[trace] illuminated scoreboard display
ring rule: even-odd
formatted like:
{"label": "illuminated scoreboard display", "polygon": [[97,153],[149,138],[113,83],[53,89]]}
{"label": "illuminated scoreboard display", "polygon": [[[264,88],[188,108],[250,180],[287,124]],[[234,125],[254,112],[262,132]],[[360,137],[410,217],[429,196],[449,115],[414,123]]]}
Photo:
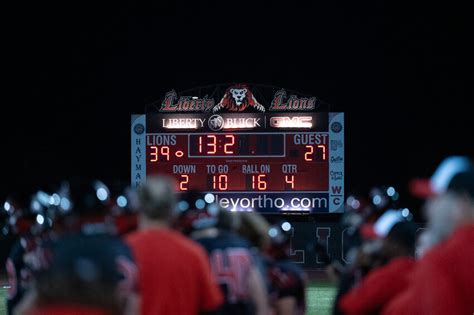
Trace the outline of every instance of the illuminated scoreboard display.
{"label": "illuminated scoreboard display", "polygon": [[270,103],[266,104],[258,99],[253,89],[243,84],[237,84],[226,88],[218,98],[194,96],[179,96],[173,91],[167,93],[162,103],[154,110],[141,115],[132,115],[131,142],[131,178],[133,187],[139,185],[152,175],[167,175],[174,178],[180,191],[199,191],[213,194],[213,198],[225,209],[236,211],[257,211],[265,213],[296,213],[301,214],[342,212],[344,196],[344,114],[318,110],[318,100],[313,97],[300,97],[296,95],[288,95],[284,89],[276,90]]}

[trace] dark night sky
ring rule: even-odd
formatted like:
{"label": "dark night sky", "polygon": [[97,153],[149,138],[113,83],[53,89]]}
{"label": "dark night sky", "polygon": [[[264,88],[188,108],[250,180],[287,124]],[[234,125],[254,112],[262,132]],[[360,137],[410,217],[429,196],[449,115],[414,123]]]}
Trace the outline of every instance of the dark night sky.
{"label": "dark night sky", "polygon": [[2,105],[2,125],[6,139],[1,185],[2,195],[16,187],[27,190],[53,183],[75,174],[94,176],[108,181],[114,179],[128,180],[130,168],[129,114],[143,112],[144,105],[162,97],[170,89],[183,90],[202,85],[226,82],[249,82],[275,85],[313,95],[333,105],[335,109],[346,112],[346,170],[348,191],[363,191],[375,184],[391,184],[404,189],[408,179],[415,175],[428,176],[442,158],[450,154],[466,154],[474,158],[474,118],[466,112],[472,105],[472,54],[468,49],[472,36],[467,30],[466,9],[452,3],[404,6],[372,1],[349,2],[319,1],[312,5],[295,1],[283,3],[267,1],[260,5],[244,2],[213,1],[175,2],[159,1],[154,5],[125,5],[105,8],[89,7],[59,7],[42,3],[13,13],[7,37],[12,57],[4,60],[12,71],[13,97]]}

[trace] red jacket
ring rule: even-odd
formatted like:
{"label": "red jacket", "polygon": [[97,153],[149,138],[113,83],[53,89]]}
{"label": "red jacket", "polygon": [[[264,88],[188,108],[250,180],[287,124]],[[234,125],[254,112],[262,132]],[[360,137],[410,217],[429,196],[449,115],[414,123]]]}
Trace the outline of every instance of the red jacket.
{"label": "red jacket", "polygon": [[179,315],[198,314],[199,312],[212,311],[218,308],[223,303],[223,296],[220,288],[211,271],[209,260],[204,248],[177,232],[166,228],[151,228],[147,230],[135,232],[127,236],[127,241],[133,251],[139,270],[139,288],[141,299],[141,315],[148,315]]}
{"label": "red jacket", "polygon": [[382,314],[414,314],[418,315],[425,314],[435,315],[440,314],[474,314],[474,224],[471,224],[458,228],[450,238],[432,249],[418,262],[411,276],[409,288],[392,300],[384,310]]}
{"label": "red jacket", "polygon": [[340,308],[344,313],[349,315],[378,313],[394,296],[406,288],[408,281],[407,273],[411,271],[415,264],[414,259],[409,257],[401,257],[393,260],[385,266],[376,269],[368,274],[357,287],[353,288],[345,295],[341,299],[339,303]]}

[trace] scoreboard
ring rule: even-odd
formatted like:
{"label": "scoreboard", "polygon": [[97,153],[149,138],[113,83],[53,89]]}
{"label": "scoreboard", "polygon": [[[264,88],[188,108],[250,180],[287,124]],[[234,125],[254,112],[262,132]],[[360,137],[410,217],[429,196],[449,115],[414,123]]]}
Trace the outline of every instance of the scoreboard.
{"label": "scoreboard", "polygon": [[132,187],[144,182],[147,176],[158,174],[171,176],[176,180],[179,192],[195,190],[211,194],[213,199],[225,209],[236,211],[258,211],[264,213],[280,213],[301,214],[342,212],[344,202],[344,113],[319,111],[317,99],[288,94],[283,89],[276,91],[270,104],[258,100],[250,87],[240,83],[226,89],[220,99],[196,96],[178,96],[175,91],[168,92],[160,107],[145,114],[131,116],[131,175]]}

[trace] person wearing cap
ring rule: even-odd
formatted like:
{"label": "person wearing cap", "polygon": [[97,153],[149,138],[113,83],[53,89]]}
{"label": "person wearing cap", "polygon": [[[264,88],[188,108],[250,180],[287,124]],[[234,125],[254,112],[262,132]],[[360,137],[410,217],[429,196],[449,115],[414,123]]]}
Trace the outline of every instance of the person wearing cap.
{"label": "person wearing cap", "polygon": [[[339,306],[340,299],[345,295],[373,269],[384,264],[384,258],[380,256],[380,250],[383,244],[383,239],[387,234],[390,226],[400,219],[400,211],[395,210],[397,206],[398,193],[393,186],[378,185],[371,188],[368,194],[368,198],[362,195],[351,195],[346,199],[345,213],[340,223],[346,231],[348,237],[348,241],[344,240],[343,249],[344,253],[345,267],[335,261],[331,264],[337,268],[338,289],[333,306],[333,314],[344,314]],[[329,269],[330,276],[334,270]]]}
{"label": "person wearing cap", "polygon": [[375,232],[378,236],[383,238],[382,245],[379,251],[381,266],[373,269],[356,285],[347,293],[340,298],[339,307],[344,314],[370,314],[379,312],[390,300],[394,296],[405,288],[408,282],[407,274],[415,265],[414,255],[415,245],[415,236],[416,230],[414,224],[408,221],[403,221],[401,211],[389,211],[375,222]]}
{"label": "person wearing cap", "polygon": [[14,310],[25,294],[30,289],[32,277],[32,268],[35,262],[35,256],[38,248],[47,237],[47,232],[50,227],[47,212],[49,205],[49,195],[39,190],[35,195],[34,193],[28,201],[25,195],[17,201],[7,199],[3,206],[9,216],[9,223],[12,227],[11,230],[18,238],[11,248],[9,255],[6,261],[6,270],[8,277],[9,288],[7,292],[7,314],[13,314]]}
{"label": "person wearing cap", "polygon": [[138,297],[137,286],[137,269],[129,247],[119,238],[113,235],[104,219],[104,214],[108,212],[110,197],[109,190],[103,182],[80,177],[64,183],[62,193],[41,198],[47,200],[49,205],[57,205],[56,211],[64,212],[64,230],[60,229],[43,241],[31,255],[24,255],[28,260],[33,276],[33,284],[26,297],[22,299],[18,314],[33,315],[48,314],[136,314]]}
{"label": "person wearing cap", "polygon": [[442,162],[429,181],[425,181],[424,189],[413,190],[418,193],[422,191],[424,196],[429,198],[426,204],[426,212],[428,220],[428,229],[434,235],[435,243],[423,256],[417,263],[410,277],[408,288],[393,299],[383,311],[383,314],[472,314],[474,310],[474,274],[471,269],[474,264],[474,253],[472,249],[474,238],[474,171],[471,163],[467,158],[459,157],[450,157]]}
{"label": "person wearing cap", "polygon": [[273,314],[283,314],[294,315],[305,314],[306,310],[306,294],[307,276],[301,267],[292,261],[291,256],[291,237],[292,227],[290,223],[286,221],[279,221],[269,227],[268,234],[270,238],[270,243],[266,251],[266,264],[268,277],[270,285],[270,298]]}
{"label": "person wearing cap", "polygon": [[132,249],[138,265],[139,275],[139,285],[141,296],[141,314],[146,315],[175,315],[198,314],[202,312],[209,312],[217,310],[223,302],[222,294],[212,273],[205,250],[198,244],[170,228],[173,219],[176,215],[176,206],[175,183],[166,177],[148,177],[146,183],[137,189],[139,204],[138,231],[128,234],[126,240]]}
{"label": "person wearing cap", "polygon": [[202,194],[195,192],[188,192],[180,201],[189,206],[181,214],[182,222],[188,222],[186,230],[190,237],[206,249],[213,273],[219,284],[224,296],[224,303],[218,311],[223,314],[250,315],[256,314],[261,315],[268,315],[268,301],[264,279],[253,254],[249,242],[232,231],[233,224],[230,216],[220,213],[227,210],[221,209],[216,203],[212,202]]}
{"label": "person wearing cap", "polygon": [[78,233],[64,235],[42,247],[41,253],[38,257],[40,263],[34,272],[32,289],[28,293],[15,310],[14,315],[80,315],[84,314],[93,315],[132,315],[137,313],[136,304],[131,303],[130,297],[136,285],[136,268],[130,255],[123,254],[129,251],[120,239],[111,237],[107,235],[87,235]]}

